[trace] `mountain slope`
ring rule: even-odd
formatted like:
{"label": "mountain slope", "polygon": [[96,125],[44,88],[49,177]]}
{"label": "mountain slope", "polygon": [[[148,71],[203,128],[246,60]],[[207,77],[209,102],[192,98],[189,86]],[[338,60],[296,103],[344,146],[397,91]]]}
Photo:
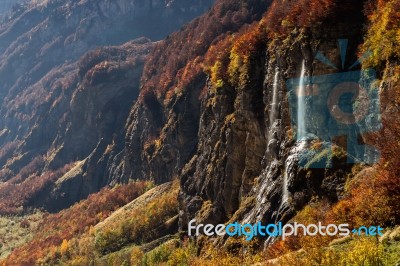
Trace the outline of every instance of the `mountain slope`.
{"label": "mountain slope", "polygon": [[[398,151],[400,132],[398,124],[400,71],[399,44],[400,8],[399,1],[313,0],[238,1],[218,0],[211,9],[162,41],[155,43],[140,39],[119,46],[105,47],[88,53],[73,67],[60,70],[73,72],[72,87],[65,125],[53,140],[54,149],[15,176],[11,167],[5,172],[3,192],[22,180],[28,187],[40,179],[41,173],[29,168],[46,168],[45,176],[55,184],[44,192],[45,197],[27,201],[57,211],[105,184],[123,183],[131,179],[151,180],[159,186],[134,199],[127,196],[111,206],[101,198],[121,189],[107,190],[61,212],[49,215],[56,220],[40,230],[32,241],[16,249],[5,260],[6,264],[40,263],[47,265],[357,265],[391,265],[399,262],[400,181]],[[187,226],[190,219],[196,219],[196,223],[297,223],[348,224],[352,228],[380,226],[385,228],[385,235],[380,238],[354,234],[341,238],[331,235],[276,237],[255,237],[249,242],[243,237],[188,237]],[[350,77],[352,82],[366,87],[373,78],[368,111],[362,118],[361,123],[348,123],[342,128],[337,125],[347,115],[335,116],[341,103],[331,104],[328,100],[336,86]],[[75,231],[76,225],[62,225],[72,217],[81,218],[88,203],[94,208],[97,197],[101,206],[107,206],[107,214],[89,211],[91,228]],[[120,110],[120,103],[133,92],[118,94],[131,84],[138,84],[141,78],[138,99],[133,105],[127,104]],[[18,141],[5,145],[1,153],[6,161],[15,148],[22,149],[30,142]],[[362,98],[345,97],[339,101],[350,102],[351,111],[366,107]],[[371,145],[380,150],[380,156],[367,146]],[[63,166],[67,157],[74,163]],[[55,173],[46,171],[52,167],[59,170]],[[89,145],[90,156],[84,155]],[[352,118],[357,119],[360,114],[356,112]],[[360,64],[352,65],[361,57]]]}
{"label": "mountain slope", "polygon": [[[115,177],[129,178],[129,176],[135,175],[139,178],[148,178],[153,179],[158,183],[167,181],[180,174],[181,169],[190,159],[196,151],[198,129],[201,110],[200,99],[205,95],[207,78],[202,69],[205,54],[208,48],[229,34],[233,34],[245,25],[261,18],[271,1],[252,1],[240,2],[227,0],[216,2],[209,12],[187,25],[158,44],[146,64],[142,78],[142,87],[139,101],[133,106],[127,122],[126,143],[124,154]],[[140,157],[136,152],[140,150]]]}
{"label": "mountain slope", "polygon": [[[1,178],[3,191],[25,181],[25,187],[30,187],[30,181],[24,179],[31,176],[39,177],[77,161],[82,161],[80,175],[62,179],[55,188],[51,187],[55,177],[45,186],[34,189],[34,193],[43,192],[40,198],[31,197],[30,191],[26,197],[30,203],[21,205],[42,206],[51,211],[58,210],[71,204],[113,181],[107,173],[106,167],[112,168],[114,157],[121,149],[123,142],[124,126],[130,107],[138,95],[139,83],[146,55],[152,50],[153,44],[146,38],[129,41],[138,37],[147,36],[158,40],[190,19],[201,14],[213,1],[168,1],[52,1],[31,1],[12,14],[10,19],[0,26],[0,78],[2,82],[0,93],[1,106],[0,110]],[[114,44],[119,46],[101,48],[100,46]],[[7,198],[11,193],[3,193],[0,197]],[[10,208],[19,207],[21,203],[17,202]]]}

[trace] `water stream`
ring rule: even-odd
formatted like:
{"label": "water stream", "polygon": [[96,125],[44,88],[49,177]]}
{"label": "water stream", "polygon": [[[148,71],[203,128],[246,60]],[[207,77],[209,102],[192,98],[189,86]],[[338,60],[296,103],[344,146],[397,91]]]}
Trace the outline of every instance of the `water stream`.
{"label": "water stream", "polygon": [[305,104],[306,97],[304,80],[305,72],[305,62],[303,59],[302,63],[301,72],[299,81],[297,103],[297,140],[301,140],[305,138],[306,132],[305,120],[306,110],[306,102]]}
{"label": "water stream", "polygon": [[276,157],[276,153],[275,155],[273,155],[276,150],[276,144],[277,140],[275,134],[277,131],[279,121],[278,117],[279,113],[279,99],[278,95],[279,85],[279,70],[276,66],[274,73],[274,77],[272,87],[272,96],[269,113],[269,120],[268,139],[267,152],[270,160]]}
{"label": "water stream", "polygon": [[271,108],[269,116],[270,126],[270,132],[272,131],[271,128],[277,117],[278,105],[278,86],[279,70],[280,69],[276,68],[273,82],[273,91]]}
{"label": "water stream", "polygon": [[306,99],[305,76],[305,62],[303,59],[302,63],[300,76],[297,95],[297,135],[298,147],[293,150],[290,156],[286,160],[284,166],[282,186],[282,193],[281,208],[288,203],[289,197],[288,185],[289,173],[292,169],[297,156],[298,148],[302,148],[302,142],[306,137],[306,127],[305,123],[306,109]]}

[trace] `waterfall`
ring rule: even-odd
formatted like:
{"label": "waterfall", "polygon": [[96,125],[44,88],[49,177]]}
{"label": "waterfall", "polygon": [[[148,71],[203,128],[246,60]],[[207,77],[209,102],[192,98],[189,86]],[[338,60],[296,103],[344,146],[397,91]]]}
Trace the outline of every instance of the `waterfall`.
{"label": "waterfall", "polygon": [[287,203],[289,199],[288,184],[288,168],[285,164],[284,174],[283,174],[282,191],[282,197],[281,206],[286,203]]}
{"label": "waterfall", "polygon": [[273,88],[272,103],[270,112],[269,116],[270,126],[271,128],[274,122],[277,117],[278,97],[278,84],[279,70],[280,69],[276,68],[273,82]]}
{"label": "waterfall", "polygon": [[289,180],[293,180],[295,178],[296,168],[297,163],[299,159],[299,156],[306,147],[306,142],[302,141],[301,141],[294,144],[296,145],[291,148],[289,155],[286,159],[284,165],[282,181],[282,197],[281,201],[280,208],[284,209],[288,207],[289,199],[290,198],[289,194]]}
{"label": "waterfall", "polygon": [[306,133],[305,117],[306,113],[306,102],[305,104],[306,97],[304,80],[305,72],[305,62],[303,59],[302,63],[301,72],[300,76],[298,89],[297,96],[297,140],[301,140],[305,137]]}
{"label": "waterfall", "polygon": [[277,142],[275,134],[277,131],[279,120],[278,122],[279,102],[278,92],[279,88],[279,69],[280,68],[276,67],[274,73],[274,77],[272,87],[272,96],[269,113],[269,121],[268,138],[268,142],[267,149],[268,159],[274,159],[276,156]]}

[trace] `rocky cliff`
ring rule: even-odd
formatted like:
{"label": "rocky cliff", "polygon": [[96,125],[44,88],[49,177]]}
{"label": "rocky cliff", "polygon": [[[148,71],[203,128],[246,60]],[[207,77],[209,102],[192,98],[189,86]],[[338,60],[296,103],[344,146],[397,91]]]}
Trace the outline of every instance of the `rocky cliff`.
{"label": "rocky cliff", "polygon": [[[1,173],[1,180],[6,181],[11,179],[25,168],[22,180],[9,182],[3,186],[23,182],[26,176],[48,173],[76,161],[81,168],[61,179],[52,195],[58,198],[63,195],[62,206],[66,206],[111,182],[105,166],[112,168],[114,156],[122,149],[125,122],[131,106],[137,96],[145,57],[152,50],[153,44],[146,38],[129,41],[142,36],[149,37],[156,41],[162,38],[208,8],[212,1],[167,1],[33,1],[25,4],[13,12],[9,19],[0,26],[0,78],[2,82],[0,93],[1,105],[0,140],[2,144]],[[50,200],[46,199],[36,199],[36,203]],[[54,210],[61,206],[56,205],[47,208]],[[106,45],[117,45],[110,47],[100,48]]]}
{"label": "rocky cliff", "polygon": [[[180,51],[187,53],[177,40],[187,36],[186,29],[196,32],[198,24],[204,30],[202,18],[163,42],[156,50],[162,51],[161,60],[151,58],[146,64],[140,101],[135,104],[128,119],[125,152],[118,174],[149,178],[161,183],[179,176],[181,184],[180,200],[180,220],[181,230],[185,230],[188,220],[195,218],[200,223],[224,223],[229,220],[233,221],[275,223],[279,221],[286,222],[314,198],[333,203],[344,197],[345,185],[355,163],[368,162],[350,150],[363,143],[360,128],[346,127],[340,130],[355,130],[356,137],[340,133],[332,139],[323,132],[315,132],[315,136],[307,140],[296,139],[297,117],[293,117],[288,81],[306,76],[313,80],[321,76],[345,72],[358,58],[365,31],[364,3],[350,0],[341,6],[327,0],[322,7],[308,7],[316,14],[311,20],[303,17],[295,5],[291,7],[299,14],[286,24],[275,23],[283,16],[278,12],[269,12],[260,23],[244,28],[237,37],[214,40],[205,57],[189,57],[185,68],[177,68],[175,79],[169,80],[168,69],[153,68],[162,65],[165,57],[172,53],[171,60],[179,61],[171,51],[179,47]],[[326,98],[306,103],[309,109],[323,105],[327,112],[312,113],[307,126],[319,125],[321,131],[335,123],[328,114]],[[209,79],[202,75],[189,75],[194,71],[191,62],[202,62]],[[347,40],[344,59],[342,51],[341,40]],[[318,57],[320,50],[329,59],[329,63]],[[254,10],[250,1],[246,7],[249,12]],[[239,64],[235,66],[235,50],[238,55]],[[372,131],[380,130],[378,126],[368,129]],[[210,66],[207,57],[214,57]],[[371,122],[375,119],[373,114],[367,120]],[[284,7],[277,2],[276,10]],[[206,30],[203,34],[213,34]]]}
{"label": "rocky cliff", "polygon": [[[0,151],[0,212],[10,214],[21,213],[41,207],[56,214],[46,214],[32,241],[14,250],[5,262],[54,264],[149,265],[164,263],[175,265],[203,264],[200,257],[221,265],[251,265],[263,259],[288,255],[269,262],[284,265],[317,265],[329,260],[352,266],[358,258],[375,263],[400,248],[394,229],[378,241],[351,236],[338,240],[331,236],[310,238],[297,236],[281,242],[278,238],[259,238],[245,243],[241,238],[199,237],[187,242],[187,224],[193,218],[198,223],[289,223],[295,221],[306,223],[348,223],[355,228],[366,225],[394,226],[399,224],[400,213],[398,153],[400,129],[396,121],[399,111],[399,45],[400,5],[398,1],[323,0],[259,1],[217,0],[209,10],[209,1],[54,1],[34,1],[19,10],[0,28],[0,77],[3,82],[1,90]],[[105,189],[74,206],[69,206],[108,185],[116,187]],[[205,13],[168,35],[173,29],[201,13]],[[359,254],[366,250],[375,250],[367,259]],[[157,187],[132,201],[153,185]],[[396,261],[398,257],[389,255],[385,261]],[[161,41],[154,42],[142,35]]]}
{"label": "rocky cliff", "polygon": [[133,107],[127,122],[126,143],[126,148],[116,177],[128,178],[132,176],[154,180],[158,183],[167,181],[179,176],[182,168],[196,152],[198,141],[198,134],[201,111],[200,99],[206,90],[206,76],[202,70],[202,66],[206,52],[210,46],[214,45],[228,33],[238,31],[242,26],[259,19],[269,4],[269,1],[248,1],[244,3],[238,3],[234,1],[218,1],[209,12],[187,25],[180,31],[173,34],[164,41],[157,45],[145,66],[140,99]]}

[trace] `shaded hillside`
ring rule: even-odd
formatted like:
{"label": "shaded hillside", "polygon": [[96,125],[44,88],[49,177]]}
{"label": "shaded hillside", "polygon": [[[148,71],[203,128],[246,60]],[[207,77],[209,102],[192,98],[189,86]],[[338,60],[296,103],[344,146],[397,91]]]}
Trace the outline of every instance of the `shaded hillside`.
{"label": "shaded hillside", "polygon": [[[82,265],[369,265],[397,265],[400,261],[400,181],[398,152],[400,135],[399,123],[400,61],[399,53],[400,1],[314,0],[237,1],[217,0],[211,9],[162,41],[153,44],[146,39],[137,39],[119,46],[105,47],[89,52],[76,63],[52,74],[63,76],[63,84],[71,89],[66,102],[56,97],[48,106],[68,106],[49,148],[40,137],[52,131],[39,123],[30,130],[27,138],[11,140],[1,149],[0,158],[7,166],[3,172],[3,196],[10,188],[32,187],[42,175],[52,182],[38,196],[18,198],[27,207],[45,206],[55,212],[107,184],[125,183],[132,179],[151,180],[156,187],[136,198],[145,188],[143,181],[105,190],[61,212],[49,215],[30,242],[17,248],[4,260],[5,264]],[[279,237],[254,237],[249,242],[242,236],[188,236],[187,225],[194,218],[197,224],[257,223],[348,224],[350,229],[380,225],[386,234],[372,237],[365,234],[351,234],[343,238],[338,235],[293,235],[283,239]],[[352,93],[332,104],[329,100],[336,86],[353,82],[368,90],[367,94]],[[25,159],[26,168],[12,168],[43,146],[46,155],[35,160]],[[29,106],[21,99],[21,119],[30,115]],[[133,92],[139,93],[137,102],[132,103]],[[82,213],[88,213],[89,220],[84,223]],[[335,112],[345,105],[347,112]],[[128,187],[138,192],[129,195]],[[359,113],[360,107],[369,111]]]}
{"label": "shaded hillside", "polygon": [[[11,200],[13,204],[5,204],[11,209],[29,205],[36,207],[45,206],[49,210],[58,210],[98,190],[106,184],[112,181],[106,173],[106,167],[112,168],[113,156],[122,149],[125,122],[131,106],[138,94],[139,83],[146,55],[152,50],[153,44],[146,38],[129,41],[138,37],[146,36],[159,40],[188,20],[202,13],[213,1],[169,1],[34,1],[24,5],[13,13],[8,21],[0,25],[0,78],[2,82],[0,93],[1,106],[0,111],[0,141],[1,147],[0,158],[1,170],[0,179],[8,182],[1,185],[8,193],[2,193],[0,197],[7,199],[23,187],[30,187],[21,200]],[[79,160],[81,169],[69,174],[57,183],[57,188],[51,185],[62,176],[53,177],[44,185],[39,185],[32,188],[30,184],[65,165]],[[120,44],[121,46],[100,48],[102,45]],[[51,206],[46,206],[49,198],[53,199]],[[40,198],[34,196],[40,191]],[[25,182],[23,186],[14,187]]]}
{"label": "shaded hillside", "polygon": [[[79,62],[65,65],[50,72],[34,85],[23,91],[23,98],[12,99],[8,112],[25,116],[25,121],[33,124],[28,135],[20,141],[13,141],[16,145],[11,151],[5,152],[1,158],[4,164],[1,174],[5,183],[1,184],[3,203],[10,208],[17,208],[21,206],[45,207],[49,210],[56,210],[69,205],[92,192],[97,191],[108,182],[103,174],[112,146],[117,149],[123,135],[124,124],[131,105],[138,93],[138,83],[141,73],[145,56],[150,50],[152,45],[147,39],[130,42],[120,47],[100,48],[84,56]],[[64,166],[75,161],[79,161],[70,172],[59,173],[45,181],[45,176]],[[25,199],[21,203],[15,195],[22,195]]]}
{"label": "shaded hillside", "polygon": [[[262,20],[250,26],[246,25],[236,34],[228,34],[208,42],[210,47],[205,58],[200,48],[198,56],[190,59],[180,38],[196,31],[191,52],[202,42],[201,36],[207,36],[207,30],[201,31],[195,28],[188,32],[189,25],[159,45],[157,58],[149,58],[142,81],[143,90],[128,119],[127,144],[120,174],[140,173],[141,177],[163,182],[176,176],[180,177],[180,226],[184,231],[189,220],[195,218],[198,223],[224,223],[231,221],[275,223],[279,221],[288,222],[303,208],[315,201],[326,202],[332,212],[322,219],[340,219],[352,204],[366,202],[375,193],[374,206],[355,208],[355,213],[347,216],[349,223],[355,225],[360,223],[389,225],[398,223],[398,196],[398,179],[395,168],[387,168],[395,156],[382,156],[380,162],[357,163],[372,155],[361,152],[361,158],[351,152],[352,146],[346,146],[346,136],[337,136],[333,144],[326,139],[302,141],[295,141],[296,127],[291,116],[287,80],[304,75],[314,77],[341,72],[317,59],[317,52],[322,50],[334,66],[350,67],[368,48],[370,41],[374,39],[373,49],[377,49],[368,66],[376,68],[382,99],[385,103],[384,91],[396,94],[398,85],[393,79],[398,73],[398,60],[396,39],[399,22],[397,1],[388,2],[384,21],[379,23],[374,3],[349,0],[345,2],[327,1],[317,4],[313,1],[274,1]],[[376,134],[373,142],[367,134],[358,134],[357,141],[382,148],[391,146],[393,141],[399,137],[396,124],[383,122],[383,130],[392,137],[381,145]],[[333,123],[322,113],[315,113],[309,123]],[[346,58],[342,62],[338,40],[347,39]],[[374,174],[363,180],[359,180],[368,170],[368,164],[385,174]],[[365,119],[367,128],[374,119],[375,113],[369,113]],[[383,48],[376,39],[383,41],[382,36],[390,40]],[[387,107],[394,112],[395,103],[390,103]],[[371,133],[378,131],[380,127],[370,127]],[[364,218],[359,220],[355,219],[357,212]],[[196,25],[204,25],[200,17]],[[347,199],[336,206],[337,200]],[[220,239],[219,245],[224,244],[226,239]],[[199,29],[217,28],[216,25]],[[209,76],[201,78],[202,71]],[[177,57],[176,50],[183,51]]]}
{"label": "shaded hillside", "polygon": [[11,12],[13,5],[14,7],[15,8],[19,8],[17,7],[19,3],[23,2],[24,1],[10,0],[3,0],[0,4],[0,20],[2,20],[7,17],[7,15]]}
{"label": "shaded hillside", "polygon": [[245,25],[261,18],[271,1],[251,1],[241,2],[230,0],[216,1],[214,6],[204,15],[183,27],[180,31],[173,34],[157,45],[146,64],[142,78],[142,87],[140,99],[133,107],[127,121],[126,146],[121,162],[114,175],[115,179],[126,179],[135,174],[139,178],[149,178],[154,180],[158,183],[167,181],[180,174],[182,168],[196,151],[198,139],[199,120],[201,112],[200,101],[206,90],[206,76],[202,69],[205,53],[209,47],[225,37],[236,32]]}
{"label": "shaded hillside", "polygon": [[[65,250],[59,253],[57,249],[65,242],[69,241],[73,238],[78,238],[85,234],[88,234],[92,227],[101,222],[102,222],[116,210],[138,197],[151,188],[151,183],[147,182],[133,182],[128,184],[110,189],[106,188],[69,208],[56,214],[44,214],[42,219],[37,227],[32,228],[33,239],[22,245],[13,251],[11,257],[7,260],[15,265],[29,264],[32,265],[40,259],[41,261],[54,260],[65,252]],[[82,247],[82,251],[88,247]],[[31,225],[27,224],[28,228]]]}

